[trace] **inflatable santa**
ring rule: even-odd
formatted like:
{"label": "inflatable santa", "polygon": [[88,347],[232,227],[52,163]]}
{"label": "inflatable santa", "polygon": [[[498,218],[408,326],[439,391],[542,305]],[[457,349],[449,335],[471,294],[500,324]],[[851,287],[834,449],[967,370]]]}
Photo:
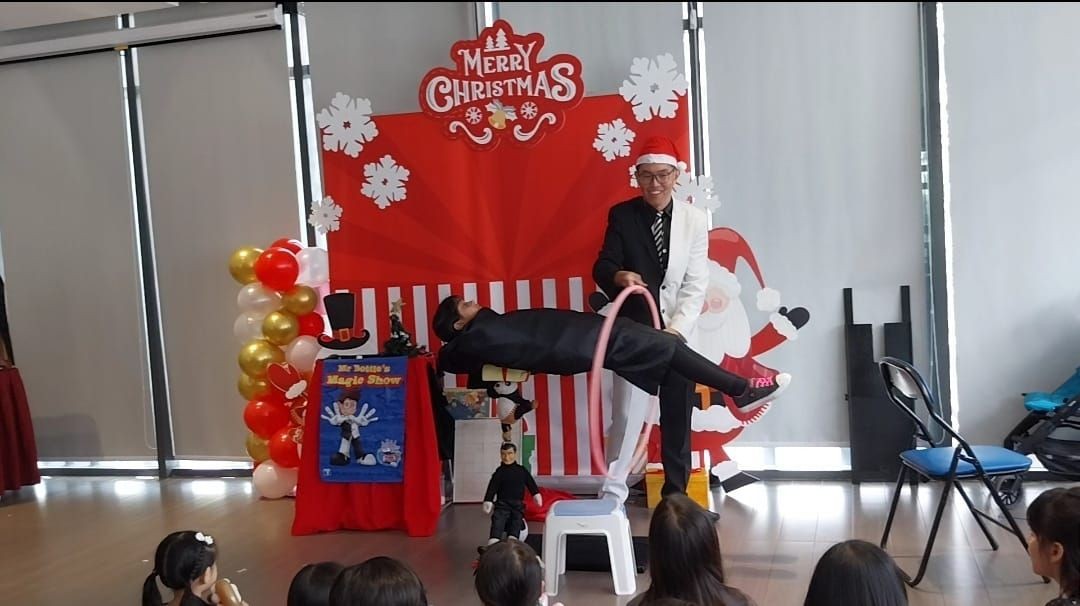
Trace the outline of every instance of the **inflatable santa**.
{"label": "inflatable santa", "polygon": [[[809,321],[809,312],[802,306],[790,309],[781,306],[780,293],[766,285],[751,248],[740,234],[728,227],[710,230],[708,260],[710,280],[702,313],[696,324],[698,351],[727,370],[744,377],[773,376],[778,372],[759,363],[757,357],[798,336],[798,331]],[[736,439],[743,429],[763,417],[770,408],[771,403],[746,412],[736,407],[731,399],[725,396],[722,400],[713,398],[711,405],[693,410],[691,448],[695,451],[707,451],[712,465],[711,471],[727,492],[755,480],[740,471],[736,463],[729,458],[724,447]],[[743,299],[752,294],[758,309],[769,314],[769,322],[753,333]],[[740,261],[745,262],[755,278],[755,292],[745,292],[736,275]]]}

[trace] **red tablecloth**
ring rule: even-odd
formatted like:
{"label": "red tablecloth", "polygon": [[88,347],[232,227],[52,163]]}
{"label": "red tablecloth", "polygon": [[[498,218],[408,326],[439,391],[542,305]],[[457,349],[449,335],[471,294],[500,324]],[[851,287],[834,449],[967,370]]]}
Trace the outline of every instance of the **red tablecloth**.
{"label": "red tablecloth", "polygon": [[24,387],[19,372],[16,368],[0,368],[0,491],[15,490],[23,486],[40,483],[40,476],[37,465],[37,454],[32,424]]}
{"label": "red tablecloth", "polygon": [[[315,395],[305,417],[305,442],[316,446],[303,449],[298,478],[292,535],[303,535],[342,529],[361,530],[401,529],[411,536],[431,536],[435,533],[441,509],[440,466],[432,407],[429,369],[434,363],[433,356],[410,358],[407,371],[405,413],[404,478],[402,483],[335,483],[322,481],[318,469],[318,437],[321,406]],[[312,377],[312,394],[319,394],[322,374],[322,362],[318,362]]]}

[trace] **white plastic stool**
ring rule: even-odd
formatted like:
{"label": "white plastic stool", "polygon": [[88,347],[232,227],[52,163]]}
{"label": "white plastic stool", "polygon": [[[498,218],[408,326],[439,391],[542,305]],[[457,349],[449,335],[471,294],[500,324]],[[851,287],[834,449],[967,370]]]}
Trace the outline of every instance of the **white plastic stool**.
{"label": "white plastic stool", "polygon": [[571,534],[586,535],[602,535],[606,537],[613,580],[616,595],[633,595],[636,591],[636,570],[630,524],[623,507],[615,505],[612,500],[563,500],[554,503],[548,513],[545,522],[543,541],[543,555],[546,562],[545,578],[546,592],[552,595],[557,594],[559,578],[566,570],[566,537]]}

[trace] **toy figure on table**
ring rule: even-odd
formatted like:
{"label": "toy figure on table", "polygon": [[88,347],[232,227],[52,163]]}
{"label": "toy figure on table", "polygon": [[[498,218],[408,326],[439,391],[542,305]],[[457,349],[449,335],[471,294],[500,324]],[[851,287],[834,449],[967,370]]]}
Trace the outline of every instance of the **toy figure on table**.
{"label": "toy figure on table", "polygon": [[390,336],[383,344],[383,355],[392,356],[405,356],[412,357],[427,354],[426,347],[416,345],[412,340],[412,336],[406,329],[401,320],[404,303],[400,298],[391,304],[390,325]]}
{"label": "toy figure on table", "polygon": [[501,464],[492,475],[484,498],[483,511],[492,516],[489,539],[486,545],[479,547],[478,551],[482,554],[487,547],[509,537],[520,538],[525,529],[524,514],[524,500],[526,488],[538,506],[542,506],[543,500],[538,487],[532,475],[522,466],[516,462],[517,448],[511,443],[504,443],[500,450]]}

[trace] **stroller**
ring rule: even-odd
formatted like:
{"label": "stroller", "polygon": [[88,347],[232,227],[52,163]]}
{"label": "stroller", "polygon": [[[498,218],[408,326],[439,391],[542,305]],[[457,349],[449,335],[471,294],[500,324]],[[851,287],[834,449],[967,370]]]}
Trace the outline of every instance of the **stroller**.
{"label": "stroller", "polygon": [[[1025,455],[1033,454],[1049,472],[1071,479],[1080,479],[1080,367],[1072,376],[1053,392],[1035,392],[1023,394],[1025,408],[1029,413],[1005,438],[1003,447]],[[1011,505],[1020,499],[1022,477],[1018,475],[998,478],[995,487],[1005,504]]]}

